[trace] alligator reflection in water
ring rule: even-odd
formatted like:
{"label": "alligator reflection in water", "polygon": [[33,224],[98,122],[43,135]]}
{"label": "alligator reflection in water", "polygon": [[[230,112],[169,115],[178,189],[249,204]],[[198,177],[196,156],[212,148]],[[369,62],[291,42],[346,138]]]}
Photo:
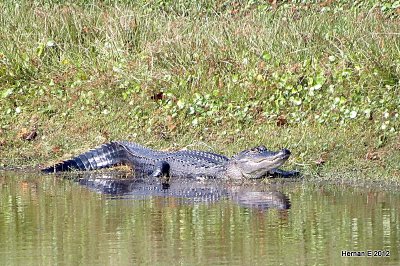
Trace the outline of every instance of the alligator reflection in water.
{"label": "alligator reflection in water", "polygon": [[157,178],[122,178],[114,172],[106,173],[92,173],[81,174],[76,180],[80,184],[98,192],[122,198],[142,198],[150,196],[157,197],[169,197],[178,198],[187,203],[194,202],[215,202],[219,200],[228,198],[244,207],[255,208],[264,210],[271,208],[281,210],[285,210],[290,208],[289,198],[279,191],[272,191],[268,186],[264,185],[260,182],[244,183],[239,184],[216,179],[198,180],[183,178],[170,179],[168,183],[163,183]]}

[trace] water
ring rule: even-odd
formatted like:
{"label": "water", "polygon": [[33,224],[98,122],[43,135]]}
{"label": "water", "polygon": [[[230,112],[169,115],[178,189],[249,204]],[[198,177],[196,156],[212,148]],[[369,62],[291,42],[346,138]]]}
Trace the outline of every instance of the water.
{"label": "water", "polygon": [[[196,181],[172,182],[168,189],[153,181],[131,182],[116,174],[83,176],[80,180],[26,173],[0,172],[0,265],[134,265],[138,264],[153,265],[343,265],[365,264],[399,265],[400,229],[400,194],[396,191],[327,184],[313,184],[302,181],[287,181],[276,180],[267,185],[258,181],[250,184],[230,184],[213,181]],[[341,251],[352,251],[383,250],[391,254],[386,257],[341,257]]]}

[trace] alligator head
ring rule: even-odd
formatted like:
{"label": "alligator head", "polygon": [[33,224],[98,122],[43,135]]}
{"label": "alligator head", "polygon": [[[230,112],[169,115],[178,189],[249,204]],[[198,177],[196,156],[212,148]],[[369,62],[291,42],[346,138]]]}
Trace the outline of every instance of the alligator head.
{"label": "alligator head", "polygon": [[236,155],[231,158],[227,165],[227,176],[235,179],[250,178],[248,179],[260,178],[266,175],[271,171],[282,165],[288,159],[291,154],[289,150],[285,149],[275,152],[268,150],[265,146],[261,145],[251,149],[242,151]]}

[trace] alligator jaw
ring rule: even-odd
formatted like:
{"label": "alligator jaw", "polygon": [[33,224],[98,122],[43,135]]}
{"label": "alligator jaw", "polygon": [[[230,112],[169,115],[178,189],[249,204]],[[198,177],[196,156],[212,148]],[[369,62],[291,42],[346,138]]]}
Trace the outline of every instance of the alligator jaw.
{"label": "alligator jaw", "polygon": [[247,152],[243,152],[232,158],[230,162],[228,163],[226,173],[229,178],[238,179],[244,178],[249,179],[254,179],[261,178],[265,176],[270,172],[277,168],[286,162],[290,155],[290,151],[286,149],[283,149],[277,152],[273,152],[266,150],[263,146],[259,146],[261,147],[254,148],[252,153]]}

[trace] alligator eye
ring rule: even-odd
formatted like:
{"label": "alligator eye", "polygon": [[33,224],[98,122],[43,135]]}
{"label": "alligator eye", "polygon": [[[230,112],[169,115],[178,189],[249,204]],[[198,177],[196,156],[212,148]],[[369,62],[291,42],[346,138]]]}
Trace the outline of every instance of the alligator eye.
{"label": "alligator eye", "polygon": [[253,148],[249,150],[249,152],[254,153],[259,153],[265,151],[267,151],[267,148],[263,145],[259,146]]}

